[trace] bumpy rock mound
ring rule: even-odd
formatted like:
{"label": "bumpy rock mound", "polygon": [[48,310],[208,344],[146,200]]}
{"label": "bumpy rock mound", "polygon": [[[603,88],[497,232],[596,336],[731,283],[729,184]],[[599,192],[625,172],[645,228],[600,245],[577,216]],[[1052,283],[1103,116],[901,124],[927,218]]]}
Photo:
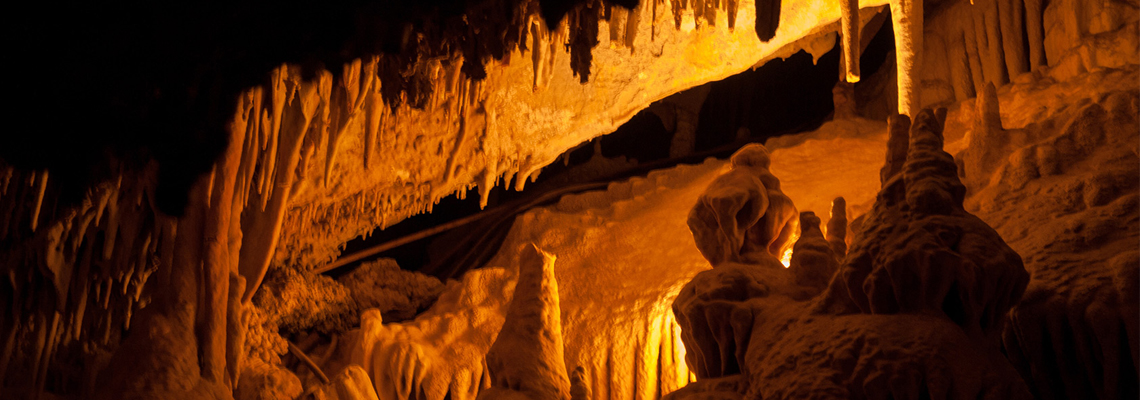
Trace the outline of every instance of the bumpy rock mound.
{"label": "bumpy rock mound", "polygon": [[[962,207],[965,190],[957,175],[957,167],[952,157],[943,151],[942,121],[928,110],[919,114],[910,130],[906,160],[898,174],[887,177],[875,205],[864,221],[862,235],[852,246],[840,273],[829,288],[828,308],[876,314],[914,313],[948,317],[972,335],[993,335],[999,330],[1005,314],[1024,292],[1029,277],[1018,254],[1011,249],[993,229]],[[897,136],[902,130],[892,129],[890,143],[899,143]]]}
{"label": "bumpy rock mound", "polygon": [[726,173],[716,178],[706,189],[690,212],[688,222],[698,248],[714,267],[724,262],[757,262],[778,255],[788,246],[798,227],[797,211],[791,200],[780,189],[780,181],[769,171],[770,157],[768,150],[761,144],[750,144],[735,152],[731,159],[732,168]]}
{"label": "bumpy rock mound", "polygon": [[[846,257],[833,242],[842,241],[837,232],[830,240],[821,232],[819,218],[807,211],[799,216],[804,233],[786,270],[771,257],[749,264],[725,262],[697,275],[678,295],[674,307],[697,382],[666,397],[673,399],[826,399],[875,398],[1030,399],[1028,388],[998,350],[996,337],[1006,312],[1020,297],[1029,279],[1020,259],[994,230],[962,208],[965,187],[959,182],[953,158],[942,150],[942,118],[928,110],[919,114],[913,127],[905,117],[893,118],[882,191]],[[834,226],[846,218],[843,212],[833,212]],[[728,225],[737,232],[750,230],[750,226]],[[701,236],[693,229],[698,245],[711,235]],[[709,187],[723,192],[718,179]],[[821,276],[833,277],[825,288]],[[724,202],[733,206],[748,202]]]}
{"label": "bumpy rock mound", "polygon": [[775,287],[798,299],[810,298],[810,294],[792,283],[797,279],[781,266],[777,258],[798,227],[795,208],[790,199],[780,191],[779,181],[768,169],[770,162],[768,151],[761,145],[756,144],[743,147],[731,157],[732,168],[709,184],[689,214],[688,223],[698,248],[715,268],[700,273],[684,286],[673,304],[674,315],[682,328],[681,338],[686,347],[686,361],[698,378],[721,377],[741,373],[741,367],[755,320],[768,301],[770,287]]}

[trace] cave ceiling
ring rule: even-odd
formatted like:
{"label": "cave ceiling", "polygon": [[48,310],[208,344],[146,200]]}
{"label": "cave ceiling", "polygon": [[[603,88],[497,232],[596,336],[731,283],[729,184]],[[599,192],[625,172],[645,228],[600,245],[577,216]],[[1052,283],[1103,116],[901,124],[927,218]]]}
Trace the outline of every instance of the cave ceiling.
{"label": "cave ceiling", "polygon": [[[53,177],[75,192],[156,161],[157,184],[153,195],[158,209],[175,216],[184,212],[186,190],[225,149],[229,124],[241,111],[242,94],[260,90],[263,111],[277,127],[291,109],[272,102],[275,95],[290,101],[300,86],[312,85],[316,91],[310,125],[297,139],[297,164],[288,197],[275,263],[312,267],[333,259],[347,240],[429,210],[440,198],[472,191],[484,196],[493,185],[510,185],[519,190],[566,149],[612,131],[653,102],[684,89],[732,75],[764,62],[817,44],[821,35],[838,30],[839,6],[825,1],[762,2],[740,1],[677,2],[440,1],[434,2],[352,2],[335,5],[266,4],[224,6],[152,5],[135,8],[90,5],[34,15],[9,27],[14,35],[39,38],[17,46],[41,67],[14,87],[32,98],[15,109],[19,114],[42,117],[17,119],[16,129],[45,134],[9,136],[1,157],[15,166],[53,170]],[[886,1],[862,2],[868,14]],[[272,133],[261,138],[261,148],[274,145]]]}

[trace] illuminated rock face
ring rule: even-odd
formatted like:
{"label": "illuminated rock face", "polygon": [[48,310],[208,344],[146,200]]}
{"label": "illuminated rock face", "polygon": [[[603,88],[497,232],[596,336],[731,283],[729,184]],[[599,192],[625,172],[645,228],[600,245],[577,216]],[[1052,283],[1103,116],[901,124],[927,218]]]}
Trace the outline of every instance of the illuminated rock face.
{"label": "illuminated rock face", "polygon": [[[989,226],[961,208],[965,192],[952,157],[943,151],[942,120],[926,109],[907,133],[905,163],[887,179],[860,233],[837,272],[834,266],[837,258],[819,228],[820,220],[807,212],[800,217],[804,231],[788,269],[780,268],[773,257],[767,262],[713,264],[715,269],[700,273],[681,291],[674,306],[697,378],[722,378],[738,374],[748,384],[737,386],[744,398],[847,398],[889,394],[896,398],[920,399],[920,394],[962,399],[996,395],[1005,398],[1031,398],[1013,367],[995,349],[1006,313],[1020,297],[1029,279],[1020,259]],[[969,374],[980,362],[992,366],[985,374]],[[671,397],[699,396],[680,391]],[[829,285],[819,280],[834,275]]]}
{"label": "illuminated rock face", "polygon": [[[772,260],[787,243],[784,228],[800,221],[793,208],[773,206],[771,171],[750,171],[745,198],[765,197],[779,218],[746,220],[734,231],[711,272],[685,230],[684,217],[719,165],[705,164],[682,179],[666,174],[614,185],[605,196],[590,193],[532,215],[503,253],[515,255],[521,242],[559,250],[564,361],[573,398],[621,399],[657,396],[689,383],[682,338],[688,341],[698,382],[676,392],[676,397],[840,398],[888,393],[898,398],[945,392],[1006,398],[1025,396],[1024,381],[1039,398],[1136,397],[1137,334],[1136,91],[1089,91],[1096,85],[1131,88],[1136,80],[1136,6],[1126,2],[976,1],[942,2],[923,23],[901,24],[897,31],[922,32],[898,49],[905,69],[897,76],[905,108],[978,98],[951,112],[949,125],[972,129],[958,169],[950,166],[929,114],[911,127],[907,118],[891,118],[886,149],[883,204],[862,220],[861,237],[845,256],[830,224],[822,242],[810,217],[801,220],[810,229],[787,270]],[[391,77],[390,58],[367,58],[307,77],[291,64],[268,73],[269,83],[239,95],[227,133],[230,146],[204,175],[193,179],[186,216],[172,217],[155,207],[163,178],[155,167],[112,167],[114,179],[89,188],[74,207],[67,205],[55,172],[0,168],[0,259],[12,290],[1,290],[0,386],[16,385],[17,396],[44,390],[117,398],[294,398],[303,391],[294,372],[247,358],[249,301],[270,265],[303,270],[329,261],[346,240],[427,209],[442,196],[511,181],[519,188],[564,149],[611,130],[656,98],[798,50],[831,48],[839,10],[831,1],[700,2],[692,9],[648,1],[634,10],[574,10],[569,24],[552,27],[526,17],[527,50],[510,49],[502,59],[469,61],[467,50],[410,64],[412,80]],[[381,397],[472,398],[493,384],[485,357],[506,321],[520,261],[504,259],[449,285],[435,307],[407,324],[384,324],[378,312],[365,313],[356,336],[342,337],[351,364],[320,388],[327,397],[369,398],[369,386]],[[1011,241],[1007,248],[981,220],[962,214],[962,186],[977,194],[965,206]],[[1020,303],[1015,303],[1025,278],[1010,247],[1021,253],[1034,277]],[[842,271],[819,296],[829,257],[843,260]],[[912,18],[923,2],[892,2]],[[1010,111],[996,106],[999,97],[1030,105]],[[694,284],[675,304],[676,316],[667,307],[690,278]],[[1102,369],[1078,370],[1074,361],[1099,360]],[[746,28],[749,22],[771,40],[763,44]],[[834,195],[802,202],[817,210]],[[797,149],[853,143],[842,138]],[[992,350],[998,334],[1009,361]],[[949,178],[955,168],[967,177],[964,186]],[[434,82],[430,92],[402,86]],[[1069,80],[1049,91],[1034,87]],[[1028,95],[1056,101],[1021,102]],[[1009,325],[998,321],[1013,306]],[[968,365],[994,366],[979,374]],[[782,10],[757,16],[751,10]]]}
{"label": "illuminated rock face", "polygon": [[564,361],[561,319],[557,282],[554,275],[555,257],[532,246],[523,249],[519,262],[519,274],[514,293],[503,325],[487,354],[487,368],[493,385],[490,389],[480,392],[478,399],[518,398],[549,400],[570,400],[570,382]]}
{"label": "illuminated rock face", "polygon": [[[339,71],[326,95],[304,147],[275,259],[277,264],[313,267],[334,259],[340,245],[377,227],[389,226],[411,215],[429,210],[442,197],[477,189],[482,197],[495,185],[513,185],[518,190],[567,149],[615,129],[655,100],[705,82],[724,78],[776,56],[788,56],[811,42],[800,40],[838,30],[839,4],[808,1],[785,2],[780,8],[779,28],[771,39],[762,43],[751,29],[732,28],[729,21],[748,28],[756,18],[752,1],[731,1],[727,9],[710,8],[698,14],[684,6],[671,13],[655,1],[647,1],[636,9],[612,13],[613,19],[600,21],[597,47],[593,49],[589,80],[585,84],[569,67],[572,57],[561,44],[572,39],[566,24],[555,27],[534,22],[527,52],[515,51],[503,60],[486,64],[487,77],[477,82],[467,79],[457,63],[426,60],[416,67],[431,71],[435,88],[421,110],[407,106],[386,107],[373,92],[387,87],[382,77],[374,77],[374,61],[362,60]],[[886,1],[862,2],[865,13]]]}

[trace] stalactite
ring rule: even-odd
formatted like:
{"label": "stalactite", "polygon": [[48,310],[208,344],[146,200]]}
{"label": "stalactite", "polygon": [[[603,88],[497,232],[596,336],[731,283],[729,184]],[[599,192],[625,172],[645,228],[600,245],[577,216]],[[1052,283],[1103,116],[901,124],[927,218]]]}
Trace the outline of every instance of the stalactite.
{"label": "stalactite", "polygon": [[775,35],[780,23],[781,7],[782,0],[756,0],[754,4],[755,6],[755,30],[759,39],[763,42],[767,42],[772,39]]}
{"label": "stalactite", "polygon": [[380,126],[381,114],[383,111],[383,102],[380,91],[379,77],[374,75],[366,79],[372,79],[373,81],[371,90],[366,94],[366,99],[364,103],[365,111],[365,133],[364,138],[363,161],[365,169],[369,169],[373,163],[372,160],[376,151],[377,132]]}
{"label": "stalactite", "polygon": [[342,74],[341,83],[333,94],[332,107],[341,111],[333,117],[333,127],[330,131],[330,135],[326,152],[326,163],[324,177],[324,184],[327,188],[330,181],[340,140],[354,124],[358,111],[364,107],[364,101],[372,90],[373,76],[376,76],[376,70],[379,59],[375,58],[370,62],[363,65],[360,59],[356,59],[344,66]]}
{"label": "stalactite", "polygon": [[951,86],[954,92],[954,100],[961,101],[970,98],[974,96],[974,88],[971,78],[969,57],[967,53],[964,36],[959,30],[953,30],[949,35],[945,49],[946,57],[949,63]]}
{"label": "stalactite", "polygon": [[1029,49],[1029,56],[1028,63],[1031,70],[1036,71],[1042,66],[1047,65],[1044,47],[1043,8],[1044,0],[1023,0],[1025,9],[1025,27],[1027,32],[1027,36]]}
{"label": "stalactite", "polygon": [[277,166],[275,186],[286,189],[274,191],[271,199],[263,201],[270,206],[260,213],[252,213],[249,228],[251,232],[259,232],[259,235],[245,237],[241,247],[240,273],[246,277],[248,285],[243,301],[248,303],[259,286],[270,262],[279,237],[287,202],[288,190],[291,186],[295,175],[294,170],[299,162],[301,146],[306,132],[319,103],[315,85],[298,81],[295,89],[298,93],[294,101],[290,103],[289,111],[286,115],[289,119],[280,144],[281,148],[278,152],[281,159]]}
{"label": "stalactite", "polygon": [[626,16],[625,29],[623,36],[625,46],[630,49],[630,54],[633,54],[635,50],[635,46],[640,20],[640,15],[643,11],[643,5],[639,4],[633,9],[628,11]]}
{"label": "stalactite", "polygon": [[0,349],[0,378],[6,377],[7,371],[12,359],[16,346],[16,338],[21,326],[16,315],[12,315],[9,320],[3,322],[9,328],[5,335],[2,349]]}
{"label": "stalactite", "polygon": [[1008,82],[1003,54],[1000,26],[1000,22],[998,18],[997,0],[977,0],[973,6],[974,14],[974,23],[977,34],[977,39],[986,81],[998,87]]}
{"label": "stalactite", "polygon": [[466,101],[465,95],[473,90],[473,82],[467,81],[460,93],[460,98],[464,98],[459,107],[459,118],[457,131],[454,145],[448,156],[445,166],[443,179],[445,183],[453,180],[457,161],[463,148],[470,129],[469,122],[472,113],[469,106],[470,102]]}
{"label": "stalactite", "polygon": [[1024,31],[1023,26],[1024,10],[1022,0],[997,0],[1004,57],[1008,73],[1010,79],[1028,71],[1028,62],[1024,44]]}
{"label": "stalactite", "polygon": [[271,72],[271,84],[269,89],[272,111],[270,123],[262,128],[268,128],[268,132],[262,131],[269,136],[268,148],[263,152],[262,169],[261,192],[262,196],[261,211],[266,209],[269,199],[273,197],[275,189],[273,183],[276,178],[278,157],[280,137],[284,107],[291,90],[287,90],[287,82],[289,71],[286,64]]}
{"label": "stalactite", "polygon": [[[198,320],[199,360],[202,378],[216,382],[223,381],[225,376],[226,356],[226,329],[231,263],[229,234],[232,230],[230,218],[240,218],[240,215],[232,216],[238,171],[241,165],[241,148],[238,144],[244,142],[248,122],[237,118],[229,128],[228,149],[215,164],[212,181],[216,181],[209,197],[211,206],[205,221],[203,241],[204,248],[202,271],[203,297],[200,304]],[[276,188],[279,193],[288,191],[288,186]],[[244,102],[238,103],[238,115],[245,106]],[[293,175],[290,169],[282,174]]]}
{"label": "stalactite", "polygon": [[973,22],[972,12],[967,11],[964,20],[964,26],[962,30],[963,43],[966,51],[966,59],[968,63],[973,90],[975,94],[984,88],[985,82],[984,69],[982,65],[980,49],[980,45],[977,38],[975,26]]}
{"label": "stalactite", "polygon": [[251,106],[245,110],[245,115],[247,130],[245,137],[243,159],[248,161],[242,163],[242,170],[239,176],[241,182],[238,188],[240,195],[240,200],[243,207],[248,205],[253,189],[253,180],[256,170],[255,160],[259,151],[258,145],[261,139],[261,123],[260,112],[262,108],[263,89],[257,86],[246,93],[246,97],[250,99]]}
{"label": "stalactite", "polygon": [[37,227],[47,185],[49,176],[49,172],[46,169],[39,173],[36,180],[37,184],[37,193],[33,212],[31,218],[31,229],[34,233]]}
{"label": "stalactite", "polygon": [[900,114],[910,115],[921,107],[919,83],[922,59],[923,45],[923,2],[919,0],[891,0],[890,7],[894,30],[898,93],[898,110]]}
{"label": "stalactite", "polygon": [[861,46],[860,31],[862,27],[860,20],[858,0],[840,0],[841,17],[841,35],[843,38],[843,52],[844,60],[843,67],[845,71],[844,80],[849,83],[857,83],[860,79],[860,56]]}

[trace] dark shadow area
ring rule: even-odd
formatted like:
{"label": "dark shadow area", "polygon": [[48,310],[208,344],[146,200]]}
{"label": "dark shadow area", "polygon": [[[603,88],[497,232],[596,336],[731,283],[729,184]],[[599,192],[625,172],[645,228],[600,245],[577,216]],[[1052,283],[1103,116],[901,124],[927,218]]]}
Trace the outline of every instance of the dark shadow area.
{"label": "dark shadow area", "polygon": [[668,131],[657,116],[646,110],[642,110],[629,121],[621,126],[613,133],[600,137],[602,154],[604,157],[611,158],[624,156],[642,163],[668,158],[673,133]]}
{"label": "dark shadow area", "polygon": [[[353,0],[321,3],[255,1],[235,3],[166,2],[120,3],[82,2],[67,4],[33,2],[2,17],[5,54],[14,69],[6,91],[10,100],[3,116],[9,124],[0,139],[0,163],[28,170],[45,170],[67,190],[63,201],[78,202],[88,187],[116,176],[121,170],[142,170],[152,159],[158,162],[157,208],[170,215],[182,215],[188,187],[211,166],[227,144],[226,126],[233,115],[239,92],[268,82],[270,71],[284,63],[302,66],[302,77],[311,78],[322,68],[339,75],[345,62],[366,56],[386,54],[380,70],[386,103],[394,108],[405,97],[419,107],[434,88],[420,76],[403,76],[405,66],[419,59],[462,52],[466,60],[499,59],[525,40],[518,6],[540,7],[539,2],[524,0]],[[541,0],[542,14],[557,21],[584,0]],[[483,74],[481,62],[463,64],[465,75],[479,80]],[[634,7],[638,0],[621,0],[614,3]]]}
{"label": "dark shadow area", "polygon": [[815,129],[827,119],[833,110],[832,89],[838,80],[838,67],[841,54],[841,49],[837,46],[813,63],[811,54],[801,51],[784,60],[772,60],[760,67],[713,83],[708,98],[701,109],[695,147],[697,151],[712,149],[736,141],[737,132],[741,127],[749,130],[748,140],[763,142],[766,138]]}

